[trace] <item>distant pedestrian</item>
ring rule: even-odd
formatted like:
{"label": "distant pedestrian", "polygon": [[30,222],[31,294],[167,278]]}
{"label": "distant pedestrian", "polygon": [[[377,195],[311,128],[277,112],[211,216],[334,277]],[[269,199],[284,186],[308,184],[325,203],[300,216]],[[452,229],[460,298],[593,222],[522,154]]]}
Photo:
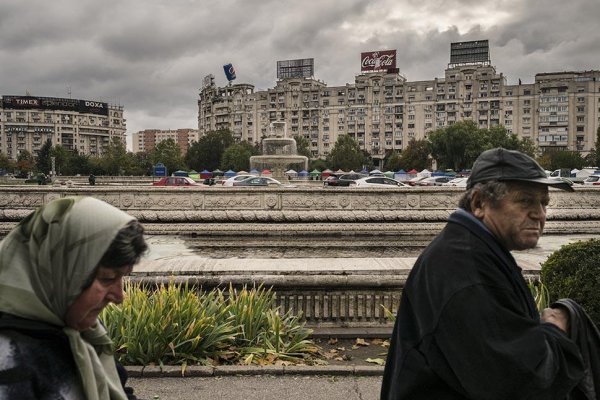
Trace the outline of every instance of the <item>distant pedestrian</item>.
{"label": "distant pedestrian", "polygon": [[94,174],[90,174],[88,178],[88,179],[90,185],[95,185],[96,181],[96,176],[95,178]]}
{"label": "distant pedestrian", "polygon": [[[530,291],[510,251],[535,248],[544,227],[550,186],[573,192],[567,183],[548,179],[544,170],[531,157],[519,152],[498,148],[483,152],[474,163],[467,185],[467,190],[459,202],[459,209],[450,215],[447,225],[418,258],[405,283],[385,369],[381,393],[381,400],[495,399],[500,400],[540,399],[597,399],[599,370],[587,362],[577,344],[569,338],[570,326],[569,313],[560,302],[542,313],[541,319]],[[598,360],[598,348],[590,348],[591,358]]]}
{"label": "distant pedestrian", "polygon": [[37,177],[38,185],[46,185],[47,183],[47,178],[45,174],[43,173],[39,173]]}

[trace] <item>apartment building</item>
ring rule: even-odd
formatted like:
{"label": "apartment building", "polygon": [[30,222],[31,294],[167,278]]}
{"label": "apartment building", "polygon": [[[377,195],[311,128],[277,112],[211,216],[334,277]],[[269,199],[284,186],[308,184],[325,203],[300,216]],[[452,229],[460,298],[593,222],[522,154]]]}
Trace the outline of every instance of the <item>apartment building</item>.
{"label": "apartment building", "polygon": [[443,77],[425,81],[409,81],[396,69],[362,72],[356,76],[353,83],[332,87],[313,77],[294,77],[277,80],[274,88],[256,92],[251,84],[235,84],[219,88],[211,82],[201,90],[198,102],[198,130],[200,136],[220,128],[230,129],[236,139],[257,142],[267,135],[269,124],[277,121],[286,122],[289,135],[303,135],[310,141],[313,158],[325,157],[332,149],[339,135],[350,135],[376,160],[382,160],[386,153],[403,149],[411,139],[425,139],[430,131],[451,125],[459,121],[472,120],[482,129],[502,125],[511,133],[532,139],[542,151],[553,149],[574,150],[585,154],[595,147],[596,131],[600,125],[600,71],[584,71],[537,73],[534,83],[509,85],[505,76],[497,71],[489,61],[448,64]]}
{"label": "apartment building", "polygon": [[198,140],[198,130],[194,129],[159,130],[157,129],[149,129],[137,132],[132,135],[132,151],[135,153],[143,151],[148,152],[152,151],[157,144],[167,139],[173,139],[180,149],[182,155],[186,154],[189,147],[193,142]]}
{"label": "apartment building", "polygon": [[0,151],[11,159],[16,159],[21,151],[26,150],[35,156],[48,138],[54,145],[59,145],[69,150],[75,150],[82,154],[97,156],[101,155],[106,147],[115,136],[125,143],[126,121],[123,115],[123,107],[95,101],[46,97],[22,96],[2,96],[0,103]]}

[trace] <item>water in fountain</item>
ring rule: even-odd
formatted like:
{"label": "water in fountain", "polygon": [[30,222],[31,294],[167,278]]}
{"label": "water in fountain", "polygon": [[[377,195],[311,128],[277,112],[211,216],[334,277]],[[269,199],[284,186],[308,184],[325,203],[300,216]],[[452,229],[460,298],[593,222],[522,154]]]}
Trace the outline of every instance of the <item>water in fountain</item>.
{"label": "water in fountain", "polygon": [[304,170],[308,171],[308,157],[297,154],[297,147],[295,139],[286,137],[287,135],[285,122],[272,122],[270,126],[270,133],[268,137],[263,138],[262,143],[263,155],[255,156],[250,157],[250,168],[261,171],[267,169],[271,171],[274,178],[279,179],[285,178],[285,172],[289,169]]}

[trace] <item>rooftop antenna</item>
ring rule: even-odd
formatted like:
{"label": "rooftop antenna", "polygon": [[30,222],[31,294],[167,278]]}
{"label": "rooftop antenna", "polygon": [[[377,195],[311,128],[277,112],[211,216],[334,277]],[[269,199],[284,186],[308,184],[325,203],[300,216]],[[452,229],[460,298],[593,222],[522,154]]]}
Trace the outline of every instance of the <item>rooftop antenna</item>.
{"label": "rooftop antenna", "polygon": [[71,90],[71,87],[69,86],[67,86],[67,93],[69,97],[70,99],[72,94]]}

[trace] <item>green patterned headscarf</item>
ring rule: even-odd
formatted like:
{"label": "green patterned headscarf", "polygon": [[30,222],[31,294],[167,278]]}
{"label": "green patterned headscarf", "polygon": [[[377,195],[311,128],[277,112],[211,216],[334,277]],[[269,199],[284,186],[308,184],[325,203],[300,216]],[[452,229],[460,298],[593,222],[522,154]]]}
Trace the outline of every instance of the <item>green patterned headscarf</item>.
{"label": "green patterned headscarf", "polygon": [[116,369],[110,340],[104,327],[99,323],[86,331],[80,332],[65,326],[64,318],[70,306],[81,292],[83,287],[91,278],[99,262],[120,229],[134,218],[126,213],[102,201],[89,197],[73,197],[54,200],[23,219],[0,244],[0,311],[29,319],[40,321],[62,327],[69,340],[71,349],[80,374],[86,396],[89,400],[126,399]]}

